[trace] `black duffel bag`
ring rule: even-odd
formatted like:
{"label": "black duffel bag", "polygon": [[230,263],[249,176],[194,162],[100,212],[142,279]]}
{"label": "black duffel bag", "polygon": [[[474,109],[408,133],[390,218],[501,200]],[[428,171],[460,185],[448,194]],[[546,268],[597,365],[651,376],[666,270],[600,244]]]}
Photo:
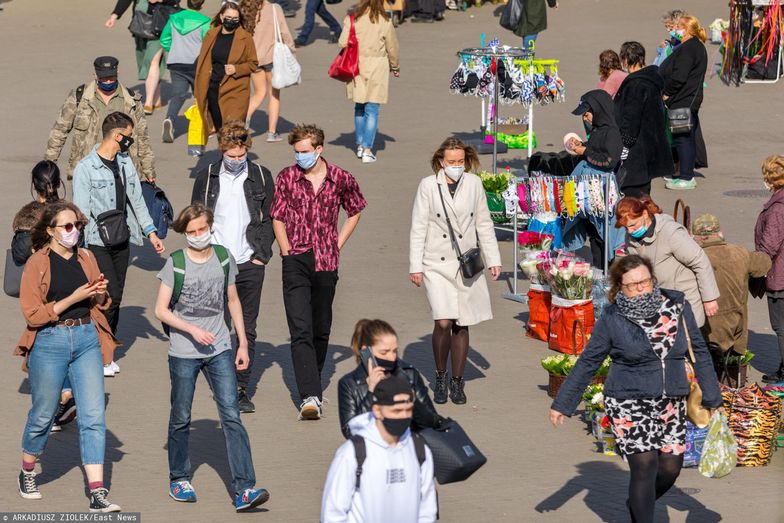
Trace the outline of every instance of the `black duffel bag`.
{"label": "black duffel bag", "polygon": [[441,485],[465,480],[486,463],[487,459],[473,443],[462,428],[455,420],[450,419],[438,429],[429,428],[423,429],[419,433],[425,440],[433,455],[435,476]]}

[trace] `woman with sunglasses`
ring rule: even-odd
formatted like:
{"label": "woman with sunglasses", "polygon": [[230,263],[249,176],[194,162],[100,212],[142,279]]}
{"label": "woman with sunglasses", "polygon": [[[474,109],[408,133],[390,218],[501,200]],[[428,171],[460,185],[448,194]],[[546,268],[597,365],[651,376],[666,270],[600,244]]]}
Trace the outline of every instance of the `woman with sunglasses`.
{"label": "woman with sunglasses", "polygon": [[220,130],[224,122],[232,120],[245,121],[249,108],[251,74],[257,71],[258,63],[255,44],[251,34],[241,27],[245,21],[238,4],[234,2],[228,1],[223,3],[218,13],[213,20],[211,29],[205,34],[199,56],[196,63],[196,77],[194,85],[194,95],[204,122],[204,131],[207,136]]}
{"label": "woman with sunglasses", "polygon": [[616,439],[616,448],[629,462],[630,476],[627,504],[633,522],[653,523],[655,502],[673,486],[681,470],[685,448],[686,420],[686,398],[690,388],[684,363],[690,344],[696,360],[694,370],[703,393],[702,406],[717,409],[723,402],[713,365],[706,344],[701,335],[689,302],[682,292],[661,288],[655,277],[651,261],[641,256],[631,255],[616,260],[610,271],[610,305],[605,309],[584,352],[560,389],[550,409],[550,419],[554,426],[563,423],[566,416],[571,416],[581,400],[583,392],[606,357],[610,357],[613,363],[604,388],[605,409]]}
{"label": "woman with sunglasses", "polygon": [[627,196],[619,201],[616,207],[616,228],[624,227],[626,231],[626,250],[628,254],[636,254],[648,258],[656,269],[659,281],[663,287],[684,293],[691,306],[698,327],[703,327],[707,317],[715,315],[718,311],[718,298],[720,293],[710,261],[700,245],[695,242],[687,228],[675,221],[671,216],[664,214],[648,195],[638,198]]}
{"label": "woman with sunglasses", "polygon": [[25,357],[32,394],[32,404],[22,436],[22,466],[18,480],[19,493],[25,499],[41,499],[34,469],[36,461],[43,452],[58,408],[62,386],[66,378],[71,382],[79,414],[78,419],[81,456],[90,491],[90,512],[119,512],[121,507],[109,502],[103,479],[103,466],[105,450],[104,387],[103,366],[118,344],[102,312],[111,301],[106,291],[108,282],[100,272],[94,255],[88,250],[77,248],[85,217],[75,205],[69,202],[60,201],[47,206],[41,218],[32,231],[33,254],[27,262],[21,283],[20,302],[27,326],[16,348],[15,354]]}

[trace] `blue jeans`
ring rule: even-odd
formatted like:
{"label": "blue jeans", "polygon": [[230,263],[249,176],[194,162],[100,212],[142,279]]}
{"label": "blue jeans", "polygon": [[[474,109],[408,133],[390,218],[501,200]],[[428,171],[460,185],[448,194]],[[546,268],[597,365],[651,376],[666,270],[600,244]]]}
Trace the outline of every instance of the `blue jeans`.
{"label": "blue jeans", "polygon": [[526,49],[532,48],[532,43],[535,50],[535,43],[537,38],[537,34],[532,34],[528,35],[523,36],[523,48]]}
{"label": "blue jeans", "polygon": [[354,111],[355,123],[356,143],[367,149],[372,149],[377,130],[378,122],[378,117],[380,106],[378,103],[369,102],[367,103],[356,103]]}
{"label": "blue jeans", "polygon": [[105,434],[106,430],[104,414],[105,405],[102,355],[95,325],[89,324],[72,327],[47,327],[38,331],[28,362],[30,383],[32,392],[32,406],[29,412],[22,439],[22,452],[39,457],[45,448],[53,421],[59,406],[61,390],[67,377],[71,383],[78,413],[77,419],[80,437],[80,449],[83,464],[103,464],[105,452]]}
{"label": "blue jeans", "polygon": [[297,39],[306,41],[310,35],[314,27],[316,13],[327,24],[334,35],[339,36],[342,31],[342,27],[334,17],[329,13],[323,0],[307,0],[305,10],[305,19]]}
{"label": "blue jeans", "polygon": [[234,362],[233,351],[229,350],[208,358],[180,358],[169,356],[169,366],[171,382],[171,408],[168,432],[169,481],[192,480],[191,466],[189,458],[189,433],[191,418],[191,411],[195,387],[199,372],[202,372],[211,388],[218,410],[226,446],[235,494],[254,486],[256,482],[248,435],[240,420],[237,391],[236,372]]}

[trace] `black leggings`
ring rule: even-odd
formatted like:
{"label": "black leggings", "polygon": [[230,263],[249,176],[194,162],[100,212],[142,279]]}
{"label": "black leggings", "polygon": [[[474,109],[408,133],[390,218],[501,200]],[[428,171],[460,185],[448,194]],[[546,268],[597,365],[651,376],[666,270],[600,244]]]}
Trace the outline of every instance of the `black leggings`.
{"label": "black leggings", "polygon": [[207,93],[207,107],[216,132],[219,131],[223,124],[219,103],[219,84],[210,83]]}
{"label": "black leggings", "polygon": [[667,492],[674,484],[681,471],[684,456],[652,450],[628,455],[627,459],[630,467],[629,500],[629,507],[633,523],[653,523],[654,517],[655,501]]}
{"label": "black leggings", "polygon": [[432,337],[433,353],[437,371],[445,372],[448,358],[451,352],[452,362],[452,377],[462,377],[466,363],[469,344],[469,331],[467,326],[460,326],[453,320],[436,320]]}

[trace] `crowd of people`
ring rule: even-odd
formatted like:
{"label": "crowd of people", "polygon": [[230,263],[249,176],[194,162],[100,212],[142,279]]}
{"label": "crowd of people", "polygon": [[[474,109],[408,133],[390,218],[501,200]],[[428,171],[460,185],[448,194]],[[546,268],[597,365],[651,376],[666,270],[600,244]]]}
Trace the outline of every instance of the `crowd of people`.
{"label": "crowd of people", "polygon": [[[159,80],[168,67],[172,88],[161,141],[174,142],[176,117],[192,91],[208,137],[214,134],[221,157],[195,174],[190,202],[171,223],[188,245],[171,253],[157,277],[160,282],[153,310],[169,338],[168,363],[172,391],[167,443],[170,497],[178,502],[196,502],[188,442],[197,377],[204,373],[217,406],[231,473],[235,511],[247,511],[268,501],[270,492],[256,484],[250,439],[240,416],[256,411],[250,389],[265,272],[276,242],[282,259],[282,291],[301,421],[317,421],[324,414],[322,376],[328,353],[341,250],[351,238],[368,204],[353,173],[325,159],[326,132],[315,124],[297,124],[287,134],[294,162],[276,173],[248,158],[253,146],[250,118],[269,95],[267,142],[279,142],[280,89],[272,87],[273,49],[281,41],[292,53],[308,42],[317,13],[330,27],[333,42],[345,48],[353,30],[359,43],[360,72],[346,87],[354,106],[357,159],[372,164],[380,105],[387,103],[390,76],[400,76],[396,23],[381,0],[362,0],[339,25],[321,0],[307,0],[302,32],[294,39],[285,21],[293,14],[288,5],[261,0],[224,1],[212,19],[201,12],[205,0],[187,0],[187,10],[177,0],[119,0],[105,26],[111,29],[131,6],[134,22],[160,24],[160,33],[149,39],[134,33],[138,78],[145,81],[144,97],[119,83],[119,60],[108,55],[94,59],[95,78],[70,91],[50,133],[45,155],[31,172],[33,200],[15,214],[11,254],[23,268],[18,299],[27,325],[14,351],[24,359],[33,398],[23,431],[19,494],[26,499],[42,499],[35,468],[51,433],[76,420],[91,512],[117,512],[104,480],[106,434],[104,380],[121,373],[114,357],[131,249],[147,240],[158,256],[167,252],[142,191],[157,180],[146,117],[162,106]],[[573,114],[581,118],[588,138],[568,137],[565,148],[581,158],[575,174],[614,173],[623,198],[616,205],[609,238],[597,222],[570,225],[564,240],[580,247],[590,238],[596,258],[610,244],[609,302],[584,352],[550,408],[550,420],[557,425],[574,412],[589,381],[608,355],[616,364],[605,386],[606,407],[620,452],[628,460],[631,476],[627,506],[634,522],[653,521],[655,501],[674,485],[683,462],[688,381],[681,361],[691,352],[707,409],[722,405],[712,359],[727,353],[746,352],[749,278],[765,278],[757,296],[766,296],[783,361],[778,370],[761,378],[769,384],[784,380],[784,156],[771,156],[761,167],[765,185],[773,194],[756,221],[754,253],[725,241],[716,216],[700,216],[691,231],[663,212],[650,196],[653,178],[666,176],[668,189],[694,189],[694,168],[708,165],[698,119],[706,66],[705,33],[696,18],[678,10],[664,16],[669,35],[659,48],[655,65],[647,66],[644,46],[632,40],[600,54],[598,88],[583,95]],[[432,313],[433,398],[420,371],[399,357],[395,328],[383,319],[362,319],[356,324],[350,348],[358,366],[338,381],[339,429],[347,440],[337,451],[328,472],[321,505],[321,521],[436,521],[435,458],[419,431],[443,428],[451,421],[438,413],[435,405],[467,403],[464,375],[470,343],[469,327],[493,318],[487,279],[501,276],[502,263],[474,149],[458,138],[446,138],[429,159],[433,174],[423,178],[413,197],[409,243],[409,281],[424,290]],[[528,48],[546,26],[545,1],[525,1],[528,11],[516,31]],[[406,9],[418,21],[443,19],[446,2],[419,0]],[[57,162],[69,135],[73,135],[66,175],[72,182],[71,202]],[[685,109],[688,131],[672,131],[672,113]]]}

